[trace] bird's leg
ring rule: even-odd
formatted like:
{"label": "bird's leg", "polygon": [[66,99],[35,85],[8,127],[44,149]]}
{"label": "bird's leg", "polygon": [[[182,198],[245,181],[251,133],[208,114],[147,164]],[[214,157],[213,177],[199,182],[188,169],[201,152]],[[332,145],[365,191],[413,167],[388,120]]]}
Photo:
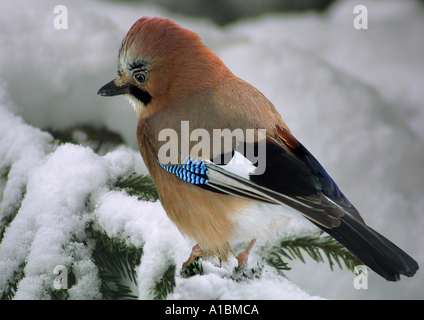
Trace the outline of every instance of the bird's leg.
{"label": "bird's leg", "polygon": [[246,264],[247,263],[250,252],[254,245],[256,241],[256,239],[253,239],[250,244],[248,248],[245,251],[240,253],[237,257],[238,263],[237,271],[242,270]]}
{"label": "bird's leg", "polygon": [[183,264],[182,268],[183,270],[193,262],[197,257],[201,256],[205,256],[204,252],[203,251],[197,243],[192,249],[192,251],[188,260],[184,263]]}

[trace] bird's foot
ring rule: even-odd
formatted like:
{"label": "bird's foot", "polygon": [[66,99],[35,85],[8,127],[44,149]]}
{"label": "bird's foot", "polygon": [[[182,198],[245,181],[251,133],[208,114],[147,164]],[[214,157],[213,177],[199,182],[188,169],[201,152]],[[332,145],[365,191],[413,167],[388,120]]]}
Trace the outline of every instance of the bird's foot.
{"label": "bird's foot", "polygon": [[182,270],[183,270],[193,262],[196,258],[201,256],[205,256],[204,252],[203,251],[197,243],[192,249],[192,251],[189,258],[182,266]]}
{"label": "bird's foot", "polygon": [[253,239],[250,244],[248,248],[244,251],[240,253],[237,257],[238,265],[236,269],[237,272],[243,269],[247,263],[250,252],[254,245],[256,241],[256,239]]}

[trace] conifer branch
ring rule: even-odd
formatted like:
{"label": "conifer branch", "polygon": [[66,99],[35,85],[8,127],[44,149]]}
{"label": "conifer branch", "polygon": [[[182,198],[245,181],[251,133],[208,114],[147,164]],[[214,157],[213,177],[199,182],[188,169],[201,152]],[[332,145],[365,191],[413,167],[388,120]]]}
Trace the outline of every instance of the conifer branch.
{"label": "conifer branch", "polygon": [[175,285],[176,287],[175,273],[176,267],[174,264],[170,264],[162,276],[156,284],[153,289],[152,295],[155,300],[165,300],[168,294],[172,293],[174,290]]}
{"label": "conifer branch", "polygon": [[315,262],[324,262],[321,252],[324,254],[328,261],[331,271],[335,263],[339,266],[340,269],[343,269],[341,262],[342,261],[348,270],[353,272],[355,266],[359,265],[362,263],[342,245],[333,238],[320,232],[316,234],[308,235],[302,237],[285,239],[281,240],[278,246],[274,246],[268,251],[267,262],[278,270],[290,270],[287,263],[282,259],[286,258],[293,261],[293,260],[297,259],[305,263],[302,251],[312,258]]}
{"label": "conifer branch", "polygon": [[203,275],[204,273],[202,262],[202,258],[200,257],[196,257],[194,261],[189,265],[181,271],[181,275],[183,278],[187,278],[191,277],[195,275]]}
{"label": "conifer branch", "polygon": [[144,201],[158,201],[159,197],[154,184],[149,175],[141,175],[134,172],[128,175],[118,177],[117,181],[113,183],[113,187],[119,189],[125,190],[129,195],[133,196],[137,196],[139,200]]}

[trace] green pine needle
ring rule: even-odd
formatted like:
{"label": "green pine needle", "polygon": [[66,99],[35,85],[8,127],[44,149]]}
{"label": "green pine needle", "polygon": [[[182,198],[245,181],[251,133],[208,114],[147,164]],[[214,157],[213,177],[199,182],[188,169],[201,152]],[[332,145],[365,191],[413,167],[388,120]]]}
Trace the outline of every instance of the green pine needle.
{"label": "green pine needle", "polygon": [[142,251],[141,249],[134,247],[129,247],[125,244],[117,240],[110,238],[104,234],[96,231],[91,231],[96,241],[96,248],[93,253],[93,259],[99,269],[109,273],[113,273],[120,277],[127,278],[137,285],[136,267],[139,265],[141,257]]}
{"label": "green pine needle", "polygon": [[175,285],[176,287],[175,274],[176,267],[174,264],[170,264],[169,266],[162,276],[156,284],[153,289],[153,293],[152,295],[154,299],[159,300],[165,300],[168,294],[172,293],[174,290]]}
{"label": "green pine needle", "polygon": [[158,201],[159,197],[154,184],[149,175],[140,175],[134,172],[126,176],[122,176],[118,177],[117,181],[113,183],[113,187],[118,189],[122,189],[126,191],[129,195],[133,196],[137,196],[139,200],[146,201]]}
{"label": "green pine needle", "polygon": [[188,278],[192,276],[198,275],[202,275],[204,274],[202,262],[202,258],[201,257],[197,257],[193,262],[181,271],[181,276],[184,278]]}
{"label": "green pine needle", "polygon": [[297,238],[281,240],[278,246],[275,246],[270,249],[268,253],[267,262],[278,270],[291,270],[283,260],[285,258],[291,260],[295,260],[297,259],[305,263],[305,260],[302,252],[304,252],[316,262],[323,262],[325,261],[321,253],[327,258],[331,271],[336,262],[340,269],[343,269],[341,262],[342,261],[348,270],[353,272],[355,266],[359,265],[362,263],[342,245],[333,238],[327,235],[323,236],[322,231],[321,233],[309,235]]}

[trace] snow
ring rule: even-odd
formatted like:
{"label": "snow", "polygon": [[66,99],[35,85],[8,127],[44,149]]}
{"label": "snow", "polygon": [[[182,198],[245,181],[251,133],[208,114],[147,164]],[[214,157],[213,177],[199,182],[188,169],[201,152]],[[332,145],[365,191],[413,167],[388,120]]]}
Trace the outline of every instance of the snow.
{"label": "snow", "polygon": [[281,276],[276,274],[270,270],[266,270],[262,272],[260,280],[235,282],[230,276],[227,270],[211,266],[206,263],[205,269],[207,269],[206,275],[198,275],[188,279],[190,280],[177,278],[177,286],[175,291],[167,297],[171,300],[177,299],[216,300],[250,300],[254,299],[259,300],[289,300],[298,299],[318,300],[323,299],[317,296],[311,296],[287,279]]}
{"label": "snow", "polygon": [[[0,246],[0,292],[15,276],[19,266],[25,263],[24,276],[19,284],[15,299],[47,299],[46,290],[53,287],[55,265],[74,265],[78,283],[69,290],[70,299],[95,299],[100,297],[98,272],[91,258],[92,243],[86,242],[85,225],[90,222],[95,228],[135,246],[143,246],[143,258],[138,270],[139,298],[148,298],[151,285],[172,261],[177,265],[177,274],[194,244],[183,238],[167,217],[160,204],[141,202],[122,191],[110,190],[109,182],[134,171],[147,172],[138,154],[135,136],[136,116],[128,103],[119,98],[101,98],[96,95],[97,90],[115,76],[117,55],[121,40],[133,22],[145,15],[157,15],[171,18],[197,33],[227,64],[236,75],[256,86],[274,103],[298,139],[315,155],[362,214],[368,224],[393,241],[424,266],[424,254],[422,250],[424,221],[421,213],[424,206],[424,109],[423,104],[424,44],[420,41],[424,23],[423,7],[416,1],[369,0],[360,2],[368,7],[368,30],[356,30],[353,26],[355,0],[337,2],[327,14],[269,14],[220,28],[207,21],[175,14],[153,5],[124,4],[93,0],[61,2],[68,8],[69,30],[56,30],[53,26],[55,2],[47,1],[1,2],[0,9],[0,176],[8,171],[7,180],[0,178],[0,218],[20,210],[7,228]],[[188,278],[177,277],[177,286],[168,299],[315,299],[319,298],[358,299],[423,299],[424,295],[422,271],[411,279],[403,278],[399,283],[389,283],[370,272],[367,291],[353,288],[354,275],[344,270],[330,271],[326,264],[292,262],[286,278],[265,267],[259,279],[237,282],[230,278],[235,261],[221,268],[205,260],[205,275]],[[54,145],[51,135],[39,129],[61,128],[84,123],[105,126],[120,133],[128,144],[102,157],[82,145]],[[292,219],[283,232],[298,232],[302,222]],[[258,252],[264,244],[258,243],[247,266],[255,266],[259,258]],[[75,137],[84,140],[82,132]]]}

